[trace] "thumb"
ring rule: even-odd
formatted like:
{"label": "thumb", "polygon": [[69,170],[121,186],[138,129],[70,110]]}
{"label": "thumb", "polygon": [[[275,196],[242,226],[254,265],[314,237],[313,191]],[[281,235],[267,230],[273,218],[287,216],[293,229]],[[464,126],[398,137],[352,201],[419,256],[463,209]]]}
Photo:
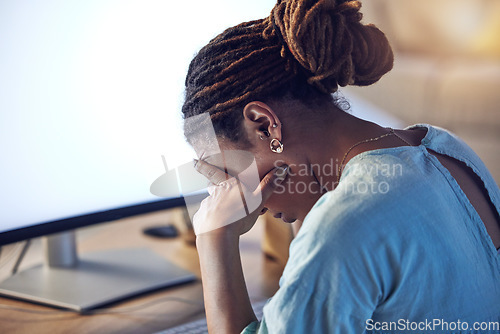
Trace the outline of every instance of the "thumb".
{"label": "thumb", "polygon": [[260,183],[260,186],[259,186],[262,198],[262,202],[265,202],[272,194],[276,189],[286,178],[288,174],[289,168],[286,164],[282,166],[276,167],[267,174],[265,176]]}

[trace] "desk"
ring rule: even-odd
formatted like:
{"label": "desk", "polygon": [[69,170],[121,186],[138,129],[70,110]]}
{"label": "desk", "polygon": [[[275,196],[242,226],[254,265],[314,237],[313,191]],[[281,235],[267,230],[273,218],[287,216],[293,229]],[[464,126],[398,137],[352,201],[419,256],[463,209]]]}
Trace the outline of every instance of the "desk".
{"label": "desk", "polygon": [[[204,316],[201,280],[195,282],[154,292],[112,305],[108,308],[115,310],[146,305],[143,309],[137,311],[117,314],[81,315],[71,312],[61,312],[50,314],[40,314],[0,309],[0,333],[48,333],[52,334],[65,333],[151,333],[175,326]],[[79,252],[131,247],[146,247],[181,267],[189,270],[200,278],[200,271],[196,248],[186,243],[181,238],[171,239],[158,239],[142,235],[142,228],[159,225],[178,220],[182,215],[177,208],[119,220],[115,222],[88,227],[79,230],[77,234]],[[278,288],[278,281],[282,271],[282,267],[264,256],[261,251],[260,240],[263,229],[262,224],[259,220],[253,229],[242,237],[240,245],[243,268],[251,300],[256,301],[271,297]],[[58,311],[52,308],[0,297],[0,304],[35,311]],[[25,268],[42,261],[40,240],[36,240],[31,247],[20,269]],[[3,280],[12,263],[4,263],[0,269],[0,276]],[[196,302],[191,304],[166,299],[170,297],[187,299]],[[145,303],[152,303],[149,307]]]}

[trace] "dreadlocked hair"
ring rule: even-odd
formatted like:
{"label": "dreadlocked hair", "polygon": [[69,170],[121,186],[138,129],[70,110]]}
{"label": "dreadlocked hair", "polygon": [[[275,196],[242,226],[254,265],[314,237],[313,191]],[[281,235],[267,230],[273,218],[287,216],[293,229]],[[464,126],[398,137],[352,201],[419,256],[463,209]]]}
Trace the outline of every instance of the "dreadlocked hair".
{"label": "dreadlocked hair", "polygon": [[[237,142],[242,139],[241,122],[243,118],[242,109],[246,104],[254,100],[266,101],[288,97],[307,103],[320,100],[333,100],[332,95],[341,86],[352,85],[365,86],[375,83],[393,67],[393,54],[386,36],[373,25],[362,25],[361,3],[357,1],[327,0],[278,0],[269,17],[262,19],[243,23],[228,29],[210,41],[193,59],[189,67],[185,83],[185,100],[182,110],[185,119],[204,113],[209,113],[216,134]],[[185,134],[188,139],[197,129],[185,121]]]}

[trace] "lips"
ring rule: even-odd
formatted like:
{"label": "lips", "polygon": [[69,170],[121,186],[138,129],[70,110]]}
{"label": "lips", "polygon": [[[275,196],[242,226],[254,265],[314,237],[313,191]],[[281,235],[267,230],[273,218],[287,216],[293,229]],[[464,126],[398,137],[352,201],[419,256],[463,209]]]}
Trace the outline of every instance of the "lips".
{"label": "lips", "polygon": [[289,219],[283,216],[283,215],[281,212],[276,214],[272,217],[276,218],[281,219],[286,223],[292,223],[297,220],[295,219]]}

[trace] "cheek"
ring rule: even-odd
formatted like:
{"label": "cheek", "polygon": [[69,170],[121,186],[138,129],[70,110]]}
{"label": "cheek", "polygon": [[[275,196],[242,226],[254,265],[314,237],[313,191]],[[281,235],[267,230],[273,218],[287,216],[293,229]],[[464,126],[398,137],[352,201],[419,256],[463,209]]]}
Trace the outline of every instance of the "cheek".
{"label": "cheek", "polygon": [[298,209],[301,205],[301,195],[293,191],[293,187],[290,186],[294,183],[290,182],[290,178],[287,178],[284,182],[276,186],[275,191],[267,201],[265,206],[269,209],[274,212],[280,212],[294,210]]}
{"label": "cheek", "polygon": [[[295,164],[290,164],[292,166],[290,173],[282,184],[278,185],[273,195],[265,202],[265,207],[274,212],[289,212],[295,214],[305,214],[322,194],[321,189],[317,181],[305,168],[301,169]],[[273,170],[277,166],[283,165],[285,161],[263,159],[255,155],[260,181],[264,178],[266,174]]]}
{"label": "cheek", "polygon": [[321,197],[323,193],[318,183],[314,178],[305,176],[294,175],[288,177],[283,184],[278,185],[275,191],[266,203],[267,208],[274,212],[287,212],[296,215],[303,215],[307,214],[317,200]]}
{"label": "cheek", "polygon": [[286,209],[290,210],[290,204],[293,203],[293,199],[294,199],[292,195],[285,193],[281,193],[278,188],[265,203],[265,207],[272,211],[273,212],[283,212],[285,208]]}
{"label": "cheek", "polygon": [[309,175],[304,172],[300,174],[291,170],[291,174],[287,178],[282,188],[286,188],[282,191],[294,196],[299,197],[303,199],[313,196],[317,195],[321,195],[321,189],[319,184],[314,176]]}

